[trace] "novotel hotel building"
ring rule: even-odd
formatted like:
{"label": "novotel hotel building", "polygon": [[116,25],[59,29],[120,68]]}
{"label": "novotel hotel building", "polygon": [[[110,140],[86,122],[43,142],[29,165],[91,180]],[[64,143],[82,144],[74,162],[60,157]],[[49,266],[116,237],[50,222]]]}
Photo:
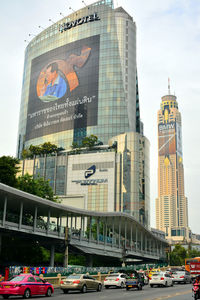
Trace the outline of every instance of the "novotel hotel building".
{"label": "novotel hotel building", "polygon": [[[108,205],[108,210],[119,210],[123,211],[129,206],[129,212],[135,216],[134,210],[139,210],[139,204],[134,206],[126,205],[128,203],[141,201],[147,213],[149,209],[149,183],[148,167],[144,167],[146,181],[139,178],[135,168],[136,160],[140,155],[140,148],[143,147],[147,166],[149,157],[148,150],[148,142],[143,135],[143,128],[140,118],[136,56],[136,25],[132,18],[122,7],[114,8],[112,0],[101,0],[81,9],[65,17],[49,27],[33,38],[26,48],[18,134],[17,156],[21,158],[23,149],[27,149],[31,145],[39,145],[49,141],[67,150],[75,143],[79,144],[84,137],[93,134],[105,145],[117,141],[121,148],[125,149],[124,160],[125,169],[121,168],[115,172],[120,172],[123,180],[127,182],[121,189],[120,206],[116,204],[116,192],[118,188],[117,180],[113,186],[113,203],[112,208]],[[135,200],[135,190],[141,181],[144,197],[138,192]],[[124,133],[132,134],[131,141],[136,141],[132,143],[121,137]],[[66,189],[59,189],[58,194],[68,194]],[[107,184],[97,180],[97,184]],[[122,148],[122,139],[125,143]],[[133,175],[130,178],[127,172]]]}

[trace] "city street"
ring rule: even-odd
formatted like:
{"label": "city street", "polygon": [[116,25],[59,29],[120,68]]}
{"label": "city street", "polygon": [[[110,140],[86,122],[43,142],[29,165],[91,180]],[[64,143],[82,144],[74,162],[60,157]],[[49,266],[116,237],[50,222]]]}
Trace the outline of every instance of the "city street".
{"label": "city street", "polygon": [[145,286],[142,291],[132,290],[126,291],[126,289],[121,289],[111,288],[107,290],[103,288],[101,292],[90,291],[85,294],[78,292],[69,292],[69,294],[63,294],[60,289],[55,289],[55,294],[54,292],[53,298],[60,300],[74,299],[75,300],[96,299],[94,300],[103,299],[109,299],[109,300],[113,299],[117,300],[126,299],[154,300],[170,299],[183,300],[193,299],[191,290],[192,288],[191,284],[184,285],[174,285],[173,287],[169,287],[165,288],[159,287],[150,288],[149,286]]}

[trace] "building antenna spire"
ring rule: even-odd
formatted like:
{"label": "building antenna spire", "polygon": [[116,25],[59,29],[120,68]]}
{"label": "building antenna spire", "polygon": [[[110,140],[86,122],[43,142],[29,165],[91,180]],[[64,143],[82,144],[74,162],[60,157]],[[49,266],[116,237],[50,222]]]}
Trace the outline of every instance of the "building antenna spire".
{"label": "building antenna spire", "polygon": [[170,95],[170,78],[168,78],[168,95]]}

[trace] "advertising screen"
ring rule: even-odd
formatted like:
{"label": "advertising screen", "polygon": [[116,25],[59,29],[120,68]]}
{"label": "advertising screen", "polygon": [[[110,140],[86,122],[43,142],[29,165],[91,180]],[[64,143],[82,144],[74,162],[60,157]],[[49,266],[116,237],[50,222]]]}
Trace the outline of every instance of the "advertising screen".
{"label": "advertising screen", "polygon": [[59,47],[39,56],[32,60],[30,81],[30,85],[28,105],[28,112],[26,130],[26,141],[41,136],[77,128],[83,128],[89,126],[97,125],[98,101],[98,88],[99,66],[99,35],[87,38]]}
{"label": "advertising screen", "polygon": [[158,126],[158,140],[159,138],[158,144],[159,152],[159,156],[171,154],[175,154],[176,152],[176,141],[175,136],[176,136],[175,132],[176,132],[175,126],[175,122],[168,122],[170,123],[160,124]]}

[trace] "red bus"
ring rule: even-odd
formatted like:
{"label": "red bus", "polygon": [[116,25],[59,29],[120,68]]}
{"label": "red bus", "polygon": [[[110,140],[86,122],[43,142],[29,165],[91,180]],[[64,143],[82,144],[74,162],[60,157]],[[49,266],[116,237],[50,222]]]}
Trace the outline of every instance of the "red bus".
{"label": "red bus", "polygon": [[189,272],[191,272],[190,267],[190,263],[200,263],[200,257],[197,257],[193,258],[189,258],[185,259],[185,270]]}

